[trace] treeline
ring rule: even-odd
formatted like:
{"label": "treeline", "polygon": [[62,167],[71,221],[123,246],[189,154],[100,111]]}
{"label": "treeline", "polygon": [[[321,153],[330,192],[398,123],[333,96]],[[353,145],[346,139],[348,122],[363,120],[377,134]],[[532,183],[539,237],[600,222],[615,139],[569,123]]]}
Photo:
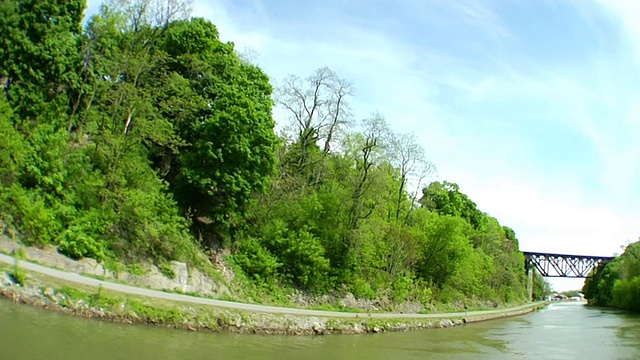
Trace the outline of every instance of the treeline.
{"label": "treeline", "polygon": [[590,275],[586,280],[582,290],[585,297],[591,304],[603,306],[610,306],[631,311],[640,312],[640,242],[635,242],[627,246],[623,254],[612,261],[607,263],[601,263]]}
{"label": "treeline", "polygon": [[[293,287],[316,293],[348,290],[358,297],[428,302],[471,299],[510,302],[526,299],[523,258],[514,232],[480,210],[453,182],[428,182],[435,170],[414,135],[392,131],[382,115],[375,113],[359,122],[348,106],[355,91],[349,83],[325,67],[306,78],[288,77],[274,91],[267,75],[237,54],[232,43],[221,43],[216,27],[207,20],[189,17],[188,4],[175,0],[124,0],[107,4],[82,27],[84,0],[21,0],[0,3],[0,78],[5,88],[0,103],[0,214],[3,222],[23,232],[25,240],[38,245],[53,244],[71,258],[117,259],[132,262],[148,259],[160,265],[170,260],[197,261],[201,252],[225,246],[232,251],[229,259],[254,283],[266,287]],[[275,105],[288,116],[279,120],[290,125],[276,136],[272,114]]]}
{"label": "treeline", "polygon": [[540,301],[545,300],[548,295],[551,295],[553,290],[551,285],[548,280],[541,275],[536,269],[532,269],[533,273],[532,274],[533,278],[532,279],[532,300]]}
{"label": "treeline", "polygon": [[91,18],[83,31],[81,24],[85,0],[21,0],[4,2],[0,6],[0,64],[4,95],[0,101],[0,185],[0,205],[5,221],[21,229],[27,240],[40,244],[55,243],[64,254],[72,257],[119,258],[126,260],[150,258],[160,263],[172,259],[190,260],[197,248],[189,228],[197,229],[200,217],[217,226],[223,226],[246,202],[253,192],[262,190],[275,170],[277,136],[273,132],[271,88],[268,77],[258,68],[241,60],[234,51],[233,44],[219,42],[217,27],[203,19],[186,20],[189,12],[185,3],[169,0],[157,8],[152,1],[123,1],[102,7],[100,14]]}

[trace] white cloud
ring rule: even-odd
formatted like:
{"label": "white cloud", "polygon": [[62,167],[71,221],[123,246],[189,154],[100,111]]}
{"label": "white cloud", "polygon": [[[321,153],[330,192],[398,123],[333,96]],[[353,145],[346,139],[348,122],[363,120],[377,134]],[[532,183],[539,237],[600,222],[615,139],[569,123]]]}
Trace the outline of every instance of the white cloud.
{"label": "white cloud", "polygon": [[[366,117],[371,111],[380,110],[397,131],[415,131],[438,169],[440,179],[454,181],[485,211],[498,218],[502,223],[515,229],[525,250],[608,255],[617,251],[625,240],[634,240],[640,233],[640,208],[626,195],[637,184],[640,150],[632,133],[640,133],[640,94],[618,89],[620,75],[611,70],[611,59],[595,54],[593,59],[572,65],[581,66],[592,60],[592,66],[583,69],[547,68],[522,54],[488,54],[481,68],[476,59],[454,57],[444,50],[412,45],[407,39],[398,39],[380,29],[361,29],[343,22],[337,23],[325,17],[320,25],[309,23],[308,27],[319,26],[328,31],[307,31],[298,24],[289,25],[283,30],[255,1],[253,9],[234,10],[232,1],[195,1],[194,15],[211,19],[218,26],[223,41],[233,41],[239,50],[252,47],[259,55],[257,63],[277,82],[290,73],[304,77],[319,67],[327,65],[355,85],[357,93],[352,105],[357,118]],[[597,192],[585,185],[591,175],[574,167],[551,171],[539,166],[538,162],[554,163],[553,154],[535,154],[529,135],[518,130],[514,117],[566,126],[589,139],[598,156],[591,160],[601,168],[595,181],[607,185]],[[478,2],[464,1],[451,5],[466,23],[481,30],[493,41],[518,41],[494,11]],[[622,21],[624,31],[640,63],[640,23],[634,18],[640,11],[640,4],[634,1],[596,0]],[[450,98],[443,97],[444,90],[451,91]],[[610,117],[603,120],[602,112]],[[504,129],[495,124],[506,124]],[[579,287],[569,281],[570,287]]]}
{"label": "white cloud", "polygon": [[640,23],[637,18],[637,16],[640,12],[640,2],[633,0],[595,0],[600,6],[608,11],[621,22],[624,31],[623,34],[634,48],[637,62],[640,66]]}

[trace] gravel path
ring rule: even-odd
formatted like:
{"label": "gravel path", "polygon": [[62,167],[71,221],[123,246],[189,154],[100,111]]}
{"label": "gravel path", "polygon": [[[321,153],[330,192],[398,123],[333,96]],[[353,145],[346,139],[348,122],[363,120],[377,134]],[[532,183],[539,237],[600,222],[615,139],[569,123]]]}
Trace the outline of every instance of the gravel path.
{"label": "gravel path", "polygon": [[[87,277],[81,275],[47,267],[20,259],[19,266],[23,269],[75,283],[92,286],[101,286],[106,289],[124,293],[187,303],[207,305],[224,308],[264,313],[330,317],[353,318],[357,317],[378,318],[409,318],[414,319],[470,317],[479,316],[488,316],[521,311],[532,307],[531,303],[512,308],[493,310],[434,314],[373,313],[357,313],[314,310],[278,307],[254,304],[241,303],[197,297],[154,290],[105,281]],[[15,258],[0,253],[0,262],[15,264]]]}

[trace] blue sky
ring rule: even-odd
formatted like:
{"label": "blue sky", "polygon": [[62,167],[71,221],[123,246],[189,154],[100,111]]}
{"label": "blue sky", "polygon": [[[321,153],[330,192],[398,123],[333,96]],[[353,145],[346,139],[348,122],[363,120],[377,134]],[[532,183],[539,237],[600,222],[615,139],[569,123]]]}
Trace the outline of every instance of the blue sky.
{"label": "blue sky", "polygon": [[[609,255],[620,251],[625,241],[635,241],[640,234],[640,23],[632,17],[640,12],[640,3],[635,1],[597,0],[476,0],[441,1],[437,0],[194,0],[194,15],[208,18],[217,25],[223,40],[235,42],[237,50],[252,49],[257,55],[254,61],[277,83],[290,73],[305,77],[319,67],[328,66],[353,84],[357,92],[351,103],[356,120],[379,110],[397,132],[414,131],[438,170],[433,180],[454,181],[477,203],[480,209],[498,218],[500,222],[515,229],[524,250]],[[553,280],[556,289],[579,288],[581,281]],[[91,0],[89,9],[96,9],[99,1]],[[285,121],[276,110],[276,121]]]}

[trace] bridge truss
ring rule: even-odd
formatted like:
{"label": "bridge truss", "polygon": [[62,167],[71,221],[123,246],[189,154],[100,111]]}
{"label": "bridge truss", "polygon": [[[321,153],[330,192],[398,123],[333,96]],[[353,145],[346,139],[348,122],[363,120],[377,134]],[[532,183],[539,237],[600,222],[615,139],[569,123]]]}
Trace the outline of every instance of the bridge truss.
{"label": "bridge truss", "polygon": [[555,254],[545,253],[523,252],[525,259],[525,269],[528,270],[534,267],[543,277],[548,277],[586,278],[593,268],[597,266],[600,262],[607,262],[613,260],[614,257],[579,255]]}

